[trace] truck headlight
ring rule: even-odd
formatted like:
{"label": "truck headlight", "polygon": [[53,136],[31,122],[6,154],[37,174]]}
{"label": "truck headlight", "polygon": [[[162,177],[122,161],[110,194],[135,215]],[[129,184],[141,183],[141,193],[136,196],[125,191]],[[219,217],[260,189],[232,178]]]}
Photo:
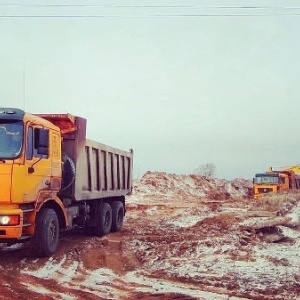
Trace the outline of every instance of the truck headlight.
{"label": "truck headlight", "polygon": [[0,216],[0,225],[19,225],[20,223],[20,216],[18,215],[5,215],[3,216],[4,215]]}

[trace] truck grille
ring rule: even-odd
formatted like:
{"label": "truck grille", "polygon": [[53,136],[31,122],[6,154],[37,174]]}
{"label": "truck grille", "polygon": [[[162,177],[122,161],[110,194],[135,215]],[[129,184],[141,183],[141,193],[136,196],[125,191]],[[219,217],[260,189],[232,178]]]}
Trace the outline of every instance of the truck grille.
{"label": "truck grille", "polygon": [[266,193],[273,192],[273,189],[271,188],[258,188],[258,192],[261,193]]}

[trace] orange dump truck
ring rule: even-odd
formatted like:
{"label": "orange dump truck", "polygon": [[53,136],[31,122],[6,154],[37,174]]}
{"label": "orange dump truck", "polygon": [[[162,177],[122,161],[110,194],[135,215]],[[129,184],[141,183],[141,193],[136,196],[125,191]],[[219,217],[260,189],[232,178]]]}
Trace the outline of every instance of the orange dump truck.
{"label": "orange dump truck", "polygon": [[12,244],[30,240],[32,248],[36,256],[50,256],[57,250],[60,230],[81,227],[86,234],[100,236],[120,230],[122,226],[125,213],[125,196],[132,192],[132,177],[133,151],[122,151],[97,142],[86,139],[86,119],[68,114],[29,114],[20,109],[8,108],[0,108],[0,243]]}
{"label": "orange dump truck", "polygon": [[300,189],[300,176],[296,174],[299,174],[300,168],[297,164],[297,166],[285,167],[277,169],[279,170],[275,170],[271,166],[266,173],[260,173],[256,174],[253,180],[253,192],[254,198],[258,198],[263,195],[267,193],[278,193],[287,190]]}

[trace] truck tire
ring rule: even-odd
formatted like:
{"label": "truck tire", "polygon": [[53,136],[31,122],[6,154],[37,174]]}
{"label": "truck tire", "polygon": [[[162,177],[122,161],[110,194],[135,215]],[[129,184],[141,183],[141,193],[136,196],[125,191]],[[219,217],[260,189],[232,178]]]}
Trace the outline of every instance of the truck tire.
{"label": "truck tire", "polygon": [[122,202],[120,201],[115,201],[111,203],[112,211],[112,224],[111,231],[114,232],[120,231],[122,227],[124,218],[124,207]]}
{"label": "truck tire", "polygon": [[63,163],[62,178],[62,191],[68,189],[73,183],[75,179],[76,175],[76,169],[74,161],[72,160],[70,156],[69,156],[65,153],[63,153],[63,157],[62,159]]}
{"label": "truck tire", "polygon": [[35,233],[31,240],[32,248],[36,255],[40,257],[48,257],[52,255],[56,250],[58,245],[59,237],[59,223],[57,215],[54,210],[49,208],[45,208],[40,211],[37,216],[36,220],[35,229]]}
{"label": "truck tire", "polygon": [[102,203],[99,212],[98,217],[97,215],[96,225],[94,228],[94,234],[97,236],[102,236],[107,234],[110,233],[112,224],[112,211],[111,206],[107,203]]}

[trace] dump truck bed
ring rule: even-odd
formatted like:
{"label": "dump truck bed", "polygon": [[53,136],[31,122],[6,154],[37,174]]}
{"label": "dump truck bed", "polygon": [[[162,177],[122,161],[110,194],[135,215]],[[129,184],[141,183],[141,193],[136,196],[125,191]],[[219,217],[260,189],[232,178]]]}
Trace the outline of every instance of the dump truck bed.
{"label": "dump truck bed", "polygon": [[68,114],[44,114],[39,116],[44,118],[60,128],[63,137],[62,144],[62,151],[74,162],[76,174],[73,174],[73,180],[69,186],[61,190],[60,195],[64,198],[69,198],[75,201],[113,197],[124,196],[131,193],[132,189],[132,167],[133,151],[123,151],[92,140],[86,139],[86,119]]}
{"label": "dump truck bed", "polygon": [[106,145],[90,140],[86,140],[76,165],[76,178],[74,183],[73,196],[76,201],[88,199],[94,199],[121,196],[124,196],[131,193],[132,187],[132,152],[122,151]]}

